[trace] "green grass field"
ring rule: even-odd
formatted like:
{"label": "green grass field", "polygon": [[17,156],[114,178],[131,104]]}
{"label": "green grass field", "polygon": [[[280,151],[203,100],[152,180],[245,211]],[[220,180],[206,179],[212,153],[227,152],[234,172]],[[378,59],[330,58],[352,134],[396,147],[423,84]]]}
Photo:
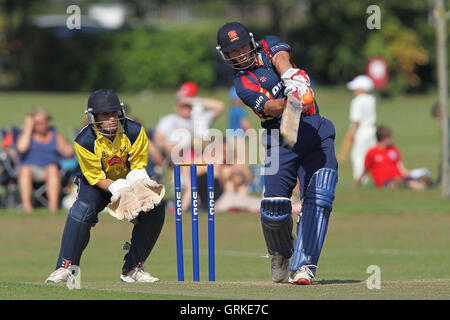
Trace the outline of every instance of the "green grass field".
{"label": "green grass field", "polygon": [[[272,283],[270,277],[270,261],[267,257],[258,214],[216,214],[216,283],[208,283],[206,214],[200,216],[200,235],[201,283],[193,283],[192,278],[190,228],[190,218],[184,218],[185,283],[176,282],[175,225],[174,216],[168,212],[160,239],[146,264],[146,269],[161,279],[160,283],[145,285],[128,285],[120,282],[119,278],[124,252],[121,248],[123,243],[130,240],[131,224],[119,222],[105,213],[99,215],[100,222],[92,230],[90,243],[83,255],[81,267],[82,290],[70,290],[62,285],[44,285],[43,281],[54,268],[67,212],[62,210],[54,215],[41,208],[32,214],[7,210],[0,211],[0,300],[65,299],[132,300],[153,299],[202,299],[280,299],[284,300],[319,299],[357,300],[362,299],[450,299],[450,239],[448,229],[450,225],[450,200],[442,198],[440,189],[436,186],[420,193],[407,190],[377,190],[371,183],[357,190],[352,189],[351,166],[348,162],[340,165],[340,178],[327,236],[320,260],[315,285],[307,287],[301,287]],[[439,159],[439,129],[430,116],[429,110],[436,98],[432,95],[417,95],[378,100],[378,123],[393,126],[395,138],[407,167],[428,167],[436,178]],[[21,125],[23,116],[33,105],[45,106],[54,116],[53,124],[70,140],[73,128],[81,126],[88,93],[41,93],[16,92],[0,94],[3,115],[0,119],[0,126]],[[171,111],[174,101],[173,92],[154,92],[119,95],[132,107],[132,113],[147,126],[154,126],[161,115]],[[336,127],[336,145],[338,149],[348,125],[348,108],[351,97],[350,93],[342,88],[315,88],[322,115],[332,120]],[[366,285],[367,268],[372,265],[379,266],[381,271],[381,289],[369,290]],[[200,91],[201,94],[227,99],[226,89],[212,92]],[[216,121],[216,128],[225,129],[227,119],[225,114]],[[252,123],[258,128],[257,117],[249,113]]]}

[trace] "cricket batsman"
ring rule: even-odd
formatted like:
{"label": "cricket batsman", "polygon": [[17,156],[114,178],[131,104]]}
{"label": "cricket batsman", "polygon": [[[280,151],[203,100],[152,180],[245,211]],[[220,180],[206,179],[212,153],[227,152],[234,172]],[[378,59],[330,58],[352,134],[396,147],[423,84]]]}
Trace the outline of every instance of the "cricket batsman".
{"label": "cricket batsman", "polygon": [[[275,36],[267,36],[257,42],[245,26],[237,22],[231,22],[222,26],[217,33],[217,50],[226,63],[236,70],[234,83],[238,96],[260,118],[262,127],[267,131],[266,159],[270,157],[277,147],[279,168],[276,174],[264,174],[264,197],[261,202],[261,224],[268,252],[272,257],[271,263],[272,279],[276,283],[284,281],[289,274],[288,283],[300,285],[309,285],[315,276],[319,258],[324,241],[335,194],[335,188],[338,180],[337,163],[334,144],[335,136],[335,128],[331,121],[319,115],[319,107],[313,96],[308,75],[291,62],[291,47]],[[293,224],[291,203],[290,199],[298,178],[300,182],[300,190],[302,201],[301,219],[297,224],[297,238],[295,242],[292,234]],[[291,123],[297,118],[297,123],[287,127],[287,131],[281,134],[279,139],[270,139],[280,128],[283,118]],[[298,113],[287,112],[287,102],[292,98],[302,103]],[[293,143],[287,143],[287,137],[293,137]],[[266,162],[265,169],[272,164]]]}
{"label": "cricket batsman", "polygon": [[101,90],[94,91],[90,96],[85,113],[90,123],[75,137],[74,147],[82,173],[75,179],[78,186],[78,195],[67,217],[55,271],[44,281],[48,283],[57,283],[70,281],[79,268],[81,256],[90,239],[90,230],[98,221],[98,213],[105,209],[118,220],[133,222],[134,226],[132,232],[131,245],[125,257],[120,277],[122,281],[129,283],[140,282],[156,282],[160,280],[144,270],[143,265],[155,245],[164,223],[165,207],[161,202],[165,191],[164,187],[149,178],[145,169],[148,161],[148,139],[144,128],[138,123],[125,117],[125,110],[117,95],[111,90]]}

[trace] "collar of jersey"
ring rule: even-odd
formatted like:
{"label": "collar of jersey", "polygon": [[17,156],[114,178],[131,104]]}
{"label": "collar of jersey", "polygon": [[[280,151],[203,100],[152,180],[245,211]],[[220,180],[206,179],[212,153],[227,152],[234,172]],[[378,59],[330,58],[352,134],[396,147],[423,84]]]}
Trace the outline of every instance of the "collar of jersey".
{"label": "collar of jersey", "polygon": [[[257,53],[258,57],[256,59],[260,58],[262,62],[262,65],[257,65],[255,64],[250,67],[250,68],[243,70],[242,70],[237,71],[241,74],[245,74],[245,73],[250,71],[250,72],[258,68],[259,67],[266,67],[267,69],[267,66],[266,66],[262,56],[260,52],[257,51]],[[259,51],[259,48],[258,49]]]}
{"label": "collar of jersey", "polygon": [[[94,125],[94,130],[96,134],[98,139],[106,139],[110,141],[107,137],[102,134],[101,133],[95,124]],[[124,132],[125,131],[122,125],[121,121],[118,121],[118,127],[116,131],[116,135],[115,136]]]}

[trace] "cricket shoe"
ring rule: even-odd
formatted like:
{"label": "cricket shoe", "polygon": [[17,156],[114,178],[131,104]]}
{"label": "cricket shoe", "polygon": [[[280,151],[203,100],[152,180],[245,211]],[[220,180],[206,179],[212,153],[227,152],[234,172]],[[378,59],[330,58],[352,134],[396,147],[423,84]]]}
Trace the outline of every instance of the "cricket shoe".
{"label": "cricket shoe", "polygon": [[272,279],[275,283],[279,283],[283,281],[287,277],[288,273],[289,259],[288,259],[277,253],[273,254],[275,255],[272,255],[271,263]]}
{"label": "cricket shoe", "polygon": [[72,273],[70,269],[61,267],[50,274],[48,278],[45,281],[45,283],[59,283],[66,282],[71,278],[73,277]]}
{"label": "cricket shoe", "polygon": [[123,282],[130,283],[134,283],[138,282],[143,283],[152,283],[161,281],[158,278],[151,276],[151,274],[144,271],[145,270],[141,267],[136,267],[130,271],[126,274],[121,274],[120,278]]}
{"label": "cricket shoe", "polygon": [[293,271],[290,276],[288,282],[292,284],[301,285],[309,285],[311,284],[314,277],[314,273],[311,271],[309,267],[313,267],[318,268],[314,265],[302,265],[297,271]]}

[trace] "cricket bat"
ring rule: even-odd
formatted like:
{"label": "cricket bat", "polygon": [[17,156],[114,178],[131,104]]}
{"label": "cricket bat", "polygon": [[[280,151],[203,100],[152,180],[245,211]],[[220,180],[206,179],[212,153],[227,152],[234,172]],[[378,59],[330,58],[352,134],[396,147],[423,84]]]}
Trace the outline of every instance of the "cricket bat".
{"label": "cricket bat", "polygon": [[280,130],[281,134],[286,141],[291,147],[297,142],[297,138],[301,116],[302,110],[309,106],[314,100],[314,96],[310,93],[305,93],[302,97],[302,101],[292,94],[288,96],[286,102],[286,106],[283,112],[282,118],[280,126]]}

